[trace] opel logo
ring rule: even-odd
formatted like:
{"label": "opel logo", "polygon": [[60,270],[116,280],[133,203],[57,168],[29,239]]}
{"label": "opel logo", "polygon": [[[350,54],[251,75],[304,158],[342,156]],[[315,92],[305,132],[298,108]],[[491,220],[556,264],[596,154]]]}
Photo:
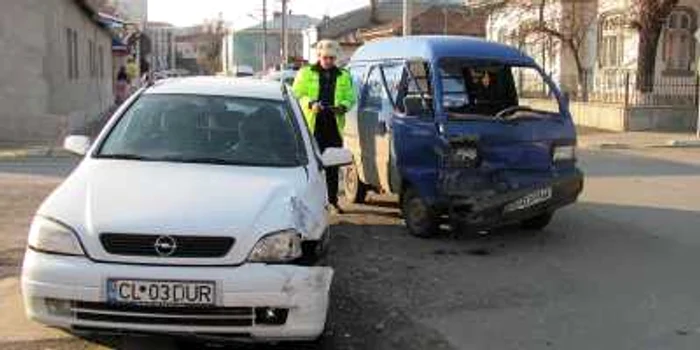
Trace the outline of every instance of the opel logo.
{"label": "opel logo", "polygon": [[170,256],[176,252],[177,246],[177,242],[173,237],[169,236],[161,236],[157,238],[154,244],[154,248],[158,255],[162,257],[166,257]]}

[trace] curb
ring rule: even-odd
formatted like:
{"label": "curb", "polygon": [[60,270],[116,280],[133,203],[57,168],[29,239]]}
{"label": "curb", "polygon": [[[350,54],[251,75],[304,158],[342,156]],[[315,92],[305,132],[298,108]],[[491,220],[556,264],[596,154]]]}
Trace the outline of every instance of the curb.
{"label": "curb", "polygon": [[0,150],[0,160],[12,160],[28,158],[43,157],[70,157],[74,155],[64,150],[59,148],[45,147],[39,148],[24,149],[4,150]]}
{"label": "curb", "polygon": [[700,148],[700,140],[670,140],[665,143],[639,144],[636,145],[631,143],[617,142],[606,142],[586,144],[584,143],[579,145],[580,148],[585,149],[615,150],[643,149],[656,148]]}
{"label": "curb", "polygon": [[666,147],[683,148],[700,148],[700,139],[696,139],[694,140],[671,140],[667,142]]}

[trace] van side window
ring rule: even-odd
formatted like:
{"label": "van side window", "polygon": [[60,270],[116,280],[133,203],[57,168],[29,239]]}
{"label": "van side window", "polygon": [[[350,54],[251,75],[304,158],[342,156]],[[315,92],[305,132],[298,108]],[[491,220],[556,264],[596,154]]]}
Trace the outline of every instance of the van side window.
{"label": "van side window", "polygon": [[393,105],[388,96],[384,85],[384,81],[382,75],[382,71],[378,65],[372,69],[366,83],[366,87],[364,101],[362,108],[368,108],[379,111],[391,113]]}
{"label": "van side window", "polygon": [[388,64],[382,68],[383,70],[387,85],[389,96],[391,98],[391,102],[395,104],[399,110],[402,109],[402,104],[400,104],[398,98],[401,87],[404,77],[404,69],[403,65],[399,64]]}
{"label": "van side window", "polygon": [[353,86],[355,89],[355,96],[360,96],[364,75],[366,71],[366,65],[354,65],[347,68],[350,73],[353,81]]}
{"label": "van side window", "polygon": [[408,86],[408,92],[411,94],[417,94],[422,93],[432,98],[432,87],[430,83],[430,76],[429,67],[427,62],[413,61],[409,62],[407,66],[415,80],[411,82]]}
{"label": "van side window", "polygon": [[410,61],[404,67],[404,78],[397,95],[398,105],[400,106],[400,110],[408,115],[424,118],[433,118],[433,88],[431,82],[431,77],[428,63],[423,61]]}

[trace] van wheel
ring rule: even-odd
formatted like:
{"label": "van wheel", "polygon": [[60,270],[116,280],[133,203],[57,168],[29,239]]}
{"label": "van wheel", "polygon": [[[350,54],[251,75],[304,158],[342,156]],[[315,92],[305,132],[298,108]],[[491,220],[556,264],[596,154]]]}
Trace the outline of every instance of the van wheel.
{"label": "van wheel", "polygon": [[522,221],[520,225],[522,229],[529,230],[540,230],[546,227],[551,221],[553,217],[553,213],[545,213],[526,220]]}
{"label": "van wheel", "polygon": [[414,189],[410,188],[403,193],[401,201],[401,208],[405,223],[410,233],[417,237],[424,238],[428,238],[437,234],[438,228],[438,218],[433,208],[426,203]]}
{"label": "van wheel", "polygon": [[343,168],[343,196],[346,203],[344,204],[364,203],[367,195],[368,185],[364,184],[359,178],[356,166],[353,164]]}

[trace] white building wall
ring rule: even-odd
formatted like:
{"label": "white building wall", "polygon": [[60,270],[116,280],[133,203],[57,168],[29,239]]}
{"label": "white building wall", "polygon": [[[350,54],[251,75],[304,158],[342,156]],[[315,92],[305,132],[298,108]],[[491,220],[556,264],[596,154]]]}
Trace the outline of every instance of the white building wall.
{"label": "white building wall", "polygon": [[[80,128],[89,120],[97,118],[101,112],[107,109],[113,101],[111,37],[107,32],[96,24],[70,0],[2,0],[0,4],[0,46],[4,50],[0,72],[0,142],[23,141],[54,141],[66,121],[71,128]],[[79,74],[77,79],[68,78],[67,27],[77,31]],[[95,42],[95,56],[99,52],[98,48],[102,46],[102,64],[99,57],[95,58],[97,76],[91,76],[88,40]],[[100,74],[100,65],[104,74]]]}

